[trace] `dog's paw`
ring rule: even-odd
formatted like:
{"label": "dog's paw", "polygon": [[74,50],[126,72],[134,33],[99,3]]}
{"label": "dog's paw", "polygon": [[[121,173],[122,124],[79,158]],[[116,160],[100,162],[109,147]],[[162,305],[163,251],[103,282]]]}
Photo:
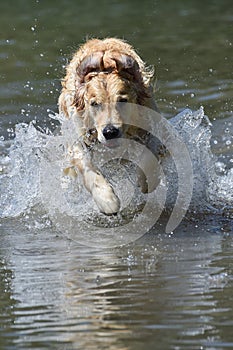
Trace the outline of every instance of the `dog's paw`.
{"label": "dog's paw", "polygon": [[119,211],[120,207],[120,202],[118,198],[115,194],[112,188],[102,176],[98,176],[96,180],[95,185],[92,190],[92,196],[101,212],[107,215],[115,214]]}

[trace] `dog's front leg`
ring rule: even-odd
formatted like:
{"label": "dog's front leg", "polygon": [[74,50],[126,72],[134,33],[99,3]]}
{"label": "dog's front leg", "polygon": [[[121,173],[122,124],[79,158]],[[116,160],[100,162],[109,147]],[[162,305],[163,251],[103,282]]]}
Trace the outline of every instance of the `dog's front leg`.
{"label": "dog's front leg", "polygon": [[110,184],[106,180],[102,174],[92,165],[91,161],[84,152],[81,145],[76,145],[73,149],[72,165],[82,174],[85,187],[92,194],[93,198],[101,212],[108,215],[117,213],[120,208],[120,202],[118,198],[115,194]]}
{"label": "dog's front leg", "polygon": [[120,208],[120,203],[118,198],[115,194],[110,184],[106,180],[100,172],[90,167],[89,167],[84,170],[83,174],[84,184],[87,189],[92,195],[95,201],[101,212],[108,215],[117,213]]}

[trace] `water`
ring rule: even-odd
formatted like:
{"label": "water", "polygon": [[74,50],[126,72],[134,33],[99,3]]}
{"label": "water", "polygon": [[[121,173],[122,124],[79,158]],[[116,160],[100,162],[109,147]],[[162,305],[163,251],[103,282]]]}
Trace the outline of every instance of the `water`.
{"label": "water", "polygon": [[[2,115],[0,125],[2,138],[0,146],[1,230],[0,268],[1,285],[0,304],[1,313],[0,349],[145,349],[225,349],[233,347],[232,324],[232,205],[233,199],[232,144],[233,140],[232,117],[232,31],[233,8],[231,1],[198,2],[168,1],[164,3],[149,1],[145,3],[105,1],[99,6],[93,2],[60,1],[59,3],[23,0],[12,3],[1,3],[0,40]],[[129,210],[112,219],[99,214],[97,208],[79,184],[63,176],[61,169],[64,164],[64,136],[54,131],[59,122],[48,116],[57,112],[56,103],[60,88],[59,80],[64,73],[63,66],[69,56],[86,35],[116,36],[125,37],[136,47],[149,64],[156,64],[158,105],[164,116],[168,117],[188,149],[192,161],[194,190],[190,207],[186,216],[174,231],[165,234],[165,229],[174,206],[177,188],[170,184],[166,204],[168,208],[145,236],[139,234],[140,224],[134,232],[124,225],[134,218],[146,219],[134,202]],[[125,177],[128,172],[122,171],[118,191],[126,205],[132,198],[131,192],[122,191],[125,181],[130,190],[134,179]],[[173,163],[164,161],[163,168],[168,179],[173,176]],[[116,181],[110,171],[109,176],[116,186]],[[212,125],[204,116],[201,104]],[[110,236],[105,234],[110,227]]]}

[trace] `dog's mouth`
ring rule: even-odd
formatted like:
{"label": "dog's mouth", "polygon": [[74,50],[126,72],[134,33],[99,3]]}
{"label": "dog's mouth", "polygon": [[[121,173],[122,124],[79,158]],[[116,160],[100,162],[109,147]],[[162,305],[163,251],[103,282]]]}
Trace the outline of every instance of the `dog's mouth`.
{"label": "dog's mouth", "polygon": [[101,143],[105,146],[109,148],[114,148],[119,147],[120,143],[120,139],[118,138],[115,139],[107,140],[102,141]]}

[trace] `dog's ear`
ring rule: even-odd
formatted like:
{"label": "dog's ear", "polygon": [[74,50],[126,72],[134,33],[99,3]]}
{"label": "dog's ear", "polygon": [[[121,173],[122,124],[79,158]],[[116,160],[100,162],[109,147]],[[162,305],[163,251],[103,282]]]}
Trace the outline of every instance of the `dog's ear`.
{"label": "dog's ear", "polygon": [[117,68],[120,74],[121,73],[126,73],[134,80],[141,80],[141,76],[139,66],[138,64],[132,57],[125,55],[122,54],[116,62],[117,62]]}
{"label": "dog's ear", "polygon": [[76,71],[79,78],[79,82],[80,84],[90,79],[91,77],[92,76],[99,72],[104,70],[103,61],[103,52],[96,52],[84,58],[80,64],[77,68],[77,71]]}
{"label": "dog's ear", "polygon": [[95,75],[102,70],[103,70],[103,52],[97,52],[85,57],[81,62],[76,69],[75,93],[74,97],[73,104],[76,108],[78,111],[82,111],[84,109],[85,105],[84,101],[85,87],[85,83],[88,81]]}
{"label": "dog's ear", "polygon": [[91,78],[100,72],[104,72],[109,73],[114,72],[118,73],[126,78],[131,81],[141,82],[142,78],[140,71],[139,65],[138,65],[137,61],[130,56],[114,51],[108,51],[104,52],[100,51],[92,54],[84,58],[77,68],[78,84],[89,81]]}
{"label": "dog's ear", "polygon": [[78,88],[76,89],[74,97],[73,102],[72,104],[76,107],[77,111],[82,111],[85,107],[84,97],[85,91],[85,86],[84,84],[80,84]]}
{"label": "dog's ear", "polygon": [[131,82],[135,88],[135,90],[137,94],[137,103],[141,105],[144,105],[146,100],[150,98],[150,95],[148,87],[144,84],[143,77],[138,63],[135,59],[130,56],[124,54],[116,53],[114,51],[113,56],[112,56],[116,64],[117,73],[124,78]]}
{"label": "dog's ear", "polygon": [[134,59],[130,56],[116,52],[112,52],[111,59],[115,61],[116,69],[118,73],[127,79],[131,81],[140,82],[142,82],[142,75],[141,75],[139,66],[136,60]]}

